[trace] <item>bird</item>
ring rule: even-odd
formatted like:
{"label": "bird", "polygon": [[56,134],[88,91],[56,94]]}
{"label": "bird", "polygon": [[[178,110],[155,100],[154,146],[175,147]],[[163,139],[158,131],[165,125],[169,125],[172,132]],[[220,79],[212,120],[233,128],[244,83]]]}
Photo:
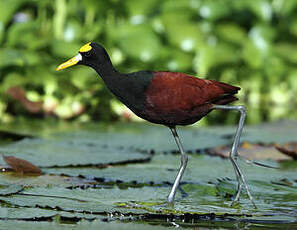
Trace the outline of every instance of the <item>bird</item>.
{"label": "bird", "polygon": [[160,71],[153,71],[143,70],[126,74],[127,73],[121,73],[115,69],[105,48],[100,44],[93,42],[89,42],[80,48],[77,55],[57,67],[57,71],[76,65],[83,65],[91,67],[97,72],[111,92],[125,105],[139,117],[150,122],[166,126],[170,129],[181,155],[181,163],[177,174],[167,199],[169,204],[174,204],[175,196],[188,162],[188,158],[177,132],[176,126],[183,126],[195,123],[212,111],[216,109],[221,110],[234,110],[240,113],[240,117],[230,154],[230,159],[234,169],[237,181],[237,189],[234,195],[231,205],[239,201],[241,192],[244,187],[252,204],[256,207],[255,203],[245,179],[244,175],[239,166],[237,161],[238,157],[238,149],[246,115],[246,108],[242,105],[227,105],[237,100],[236,95],[241,88],[236,86],[214,80],[203,79],[178,72]]}

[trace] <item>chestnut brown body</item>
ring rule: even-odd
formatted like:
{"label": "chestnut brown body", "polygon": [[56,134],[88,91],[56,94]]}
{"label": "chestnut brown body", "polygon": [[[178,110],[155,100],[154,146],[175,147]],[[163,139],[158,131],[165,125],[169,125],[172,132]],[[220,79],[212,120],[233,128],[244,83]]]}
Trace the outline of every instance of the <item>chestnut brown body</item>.
{"label": "chestnut brown body", "polygon": [[169,126],[182,125],[186,125],[194,123],[209,113],[212,109],[213,104],[227,104],[238,99],[233,95],[237,93],[240,88],[216,81],[201,79],[181,73],[171,72],[153,72],[153,77],[148,86],[145,92],[145,110],[142,117],[152,122]]}

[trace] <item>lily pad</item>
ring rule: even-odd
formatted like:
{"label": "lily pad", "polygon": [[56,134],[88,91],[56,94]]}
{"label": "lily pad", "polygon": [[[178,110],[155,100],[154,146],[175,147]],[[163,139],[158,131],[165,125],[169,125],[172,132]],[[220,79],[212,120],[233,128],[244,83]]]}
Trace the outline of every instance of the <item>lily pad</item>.
{"label": "lily pad", "polygon": [[15,194],[23,190],[23,186],[19,185],[11,184],[12,185],[6,184],[0,184],[0,195],[3,196],[14,194]]}
{"label": "lily pad", "polygon": [[[83,178],[87,178],[105,182],[111,182],[119,184],[123,183],[130,184],[136,184],[149,186],[154,185],[167,185],[173,183],[180,163],[180,157],[177,155],[166,154],[168,155],[156,155],[150,163],[140,164],[130,164],[125,166],[111,167],[102,169],[90,168],[69,168],[45,169],[45,173],[54,173],[72,176],[79,176]],[[234,171],[231,162],[228,160],[223,160],[217,157],[211,157],[203,155],[189,155],[189,162],[181,183],[188,184],[202,184],[215,183],[219,179],[223,177],[231,178],[236,183]],[[244,164],[240,164],[248,184],[253,182],[255,180],[259,181],[263,180],[268,182],[281,180],[283,177],[293,181],[296,180],[296,167],[291,169],[286,169],[281,167],[281,169],[269,169],[267,168]],[[170,188],[168,186],[167,193],[169,193]],[[163,198],[165,201],[167,194]],[[216,168],[212,166],[216,164]],[[258,188],[256,184],[254,188]],[[261,186],[257,189],[261,190]],[[270,160],[266,163],[269,164]]]}
{"label": "lily pad", "polygon": [[[112,126],[98,123],[91,123],[81,124],[66,122],[58,122],[49,120],[44,123],[37,120],[33,120],[29,122],[19,121],[0,127],[0,130],[8,131],[12,133],[27,135],[40,136],[57,140],[71,140],[78,143],[87,143],[111,146],[140,149],[149,151],[153,150],[157,152],[166,152],[177,151],[177,147],[171,134],[168,128],[159,125],[155,125],[127,123],[118,123]],[[193,151],[206,149],[224,145],[232,144],[233,138],[236,130],[236,126],[230,126],[218,127],[214,126],[212,127],[184,128],[178,126],[178,131],[185,149],[189,151]],[[297,123],[293,121],[284,121],[280,122],[250,126],[245,125],[241,140],[253,143],[284,143],[296,140],[296,131]]]}
{"label": "lily pad", "polygon": [[[35,208],[19,207],[0,207],[0,220],[18,220],[35,221],[33,222],[46,220],[49,221],[54,221],[55,217],[59,216],[60,219],[66,218],[70,221],[72,218],[72,222],[76,222],[83,219],[89,220],[93,220],[97,218],[103,218],[103,216],[97,215],[88,214],[80,213],[75,213],[67,212],[56,210],[45,209],[34,207]],[[0,221],[0,226],[1,225],[2,221]]]}
{"label": "lily pad", "polygon": [[[82,143],[120,147],[139,149],[148,151],[153,150],[156,152],[164,152],[177,151],[178,149],[171,133],[167,127],[159,125],[153,125],[146,123],[134,124],[136,123],[117,123],[112,125],[108,125],[100,123],[75,123],[52,120],[48,119],[45,123],[38,120],[31,120],[27,122],[21,120],[8,124],[4,126],[0,126],[0,130],[24,136],[28,135],[38,137],[48,138],[60,141],[66,140],[78,143]],[[221,145],[231,144],[231,140],[224,137],[223,134],[226,134],[226,130],[222,129],[219,131],[211,127],[209,128],[190,128],[178,127],[178,132],[183,143],[185,149],[189,151],[193,151],[215,147]],[[236,129],[235,127],[230,127],[227,131],[228,134],[234,134]]]}
{"label": "lily pad", "polygon": [[283,145],[276,145],[275,148],[282,153],[285,154],[290,157],[294,159],[295,160],[297,160],[297,142],[290,142],[292,143],[287,143]]}
{"label": "lily pad", "polygon": [[[13,120],[15,121],[5,124],[0,124],[0,129],[4,134],[8,133],[10,136],[15,134],[17,138],[19,136],[18,140],[27,137],[45,137],[45,138],[54,133],[69,132],[73,132],[78,131],[82,129],[95,129],[98,131],[103,130],[108,126],[100,123],[90,123],[84,124],[69,122],[62,120],[57,120],[52,118],[42,119],[19,119],[21,118]],[[12,86],[16,79],[13,78],[11,81]]]}
{"label": "lily pad", "polygon": [[[8,189],[8,191],[17,191],[23,187],[46,187],[55,186],[66,187],[73,186],[81,184],[85,184],[94,182],[94,181],[77,177],[68,177],[57,175],[48,175],[32,176],[16,174],[13,172],[7,172],[3,173],[0,173],[0,186],[3,185],[5,190]],[[6,188],[8,187],[7,186],[13,186],[11,187]]]}
{"label": "lily pad", "polygon": [[62,230],[84,229],[95,230],[99,229],[110,230],[139,230],[137,229],[146,230],[162,230],[175,229],[174,225],[170,223],[168,225],[172,227],[162,226],[158,224],[150,224],[141,222],[131,223],[123,222],[119,221],[115,221],[97,220],[97,219],[91,222],[89,221],[81,221],[76,224],[67,222],[68,223],[52,222],[48,222],[42,221],[38,222],[18,221],[10,221],[12,220],[4,221],[0,221],[0,226],[6,229],[23,230],[41,229],[46,230],[53,230],[51,229]]}
{"label": "lily pad", "polygon": [[12,141],[15,141],[30,137],[32,137],[28,135],[24,135],[16,133],[10,131],[6,131],[0,130],[0,135],[1,139],[0,143],[1,145],[9,143]]}
{"label": "lily pad", "polygon": [[[279,122],[259,124],[260,125],[245,125],[242,134],[241,138],[241,142],[259,143],[266,144],[274,144],[278,143],[281,144],[294,141],[296,140],[296,135],[297,121],[279,121]],[[214,134],[222,136],[226,139],[233,140],[236,128],[233,126],[214,126],[207,128],[202,128],[203,131],[207,131],[210,134]],[[216,147],[220,145],[214,146]]]}
{"label": "lily pad", "polygon": [[130,150],[115,148],[108,148],[96,143],[85,143],[68,140],[66,141],[49,140],[41,139],[26,139],[0,148],[0,152],[20,158],[25,159],[40,167],[67,166],[94,166],[94,165],[103,167],[109,164],[119,164],[134,161],[146,161],[150,159],[150,155],[140,153]]}
{"label": "lily pad", "polygon": [[244,141],[255,143],[268,143],[266,144],[273,143],[284,143],[297,140],[296,139],[296,134],[297,122],[293,121],[281,121],[283,122],[278,122],[270,124],[269,123],[255,126],[249,126],[246,130],[246,134],[240,139]]}
{"label": "lily pad", "polygon": [[142,197],[141,202],[148,202],[161,202],[161,197],[167,189],[146,187],[139,189],[134,189],[130,188],[125,190],[116,189],[94,189],[90,188],[85,190],[81,189],[67,189],[58,187],[48,188],[40,188],[27,189],[23,192],[9,197],[0,197],[0,200],[8,204],[23,207],[34,207],[56,209],[63,211],[83,213],[94,214],[103,214],[116,212],[123,213],[132,213],[136,214],[148,212],[144,209],[132,209],[118,205],[122,203],[133,201]]}
{"label": "lily pad", "polygon": [[[52,138],[67,140],[72,140],[80,144],[92,144],[121,147],[122,148],[129,148],[148,151],[161,152],[178,152],[178,148],[170,131],[168,128],[160,126],[150,126],[144,125],[136,127],[134,130],[121,130],[120,133],[117,129],[113,130],[105,130],[101,132],[90,130],[86,131],[82,130],[76,132],[55,134]],[[193,129],[185,128],[178,130],[178,132],[185,149],[193,152],[202,150],[222,144],[229,144],[231,141],[219,135],[200,129]]]}
{"label": "lily pad", "polygon": [[27,220],[29,219],[30,220],[49,217],[51,218],[57,214],[57,212],[53,210],[48,210],[36,208],[18,208],[4,207],[0,207],[0,219],[4,220],[3,219],[7,220],[12,219]]}
{"label": "lily pad", "polygon": [[[6,196],[0,196],[2,203],[1,207],[15,207],[19,209],[34,208],[59,212],[62,221],[68,215],[90,215],[98,221],[104,215],[108,220],[109,214],[126,217],[137,218],[146,221],[168,223],[172,222],[180,226],[193,222],[200,223],[194,226],[203,226],[202,220],[212,220],[217,224],[221,221],[228,221],[234,223],[258,223],[262,225],[274,223],[281,223],[289,226],[297,222],[297,215],[295,211],[296,189],[296,162],[291,161],[290,167],[282,161],[278,163],[273,160],[263,160],[268,163],[273,162],[278,165],[281,169],[270,169],[243,164],[239,161],[242,170],[259,209],[255,210],[251,204],[244,190],[240,202],[234,206],[230,207],[237,185],[233,167],[230,161],[202,154],[189,154],[189,162],[180,187],[177,192],[176,201],[174,208],[167,205],[166,199],[178,170],[180,162],[180,156],[169,130],[163,127],[131,124],[125,125],[119,124],[114,127],[108,126],[83,125],[79,127],[73,127],[66,132],[60,131],[49,133],[46,139],[26,139],[0,148],[11,150],[12,156],[18,156],[21,152],[26,160],[33,156],[38,161],[38,165],[44,162],[52,162],[43,169],[44,175],[33,178],[23,177],[17,177],[11,173],[0,174],[0,184],[15,184],[23,186],[25,190]],[[179,133],[188,152],[197,153],[215,146],[232,144],[235,127],[212,127],[199,129],[189,128],[182,128]],[[258,142],[274,141],[274,137],[268,136],[272,131],[278,129],[282,130],[282,125],[275,123],[273,128],[266,126],[260,126],[262,134],[267,135]],[[149,160],[132,161],[134,164],[119,164],[119,158],[114,153],[121,154],[125,157],[137,154]],[[293,127],[291,122],[289,126],[284,123],[283,140],[292,138]],[[243,138],[251,138],[259,127],[246,127]],[[258,152],[257,148],[249,149],[251,153]],[[45,219],[50,221],[55,217],[49,216]],[[153,150],[157,153],[152,155],[147,153]],[[105,168],[95,167],[105,165],[110,166]],[[73,221],[81,221],[80,216]]]}
{"label": "lily pad", "polygon": [[[292,158],[290,157],[285,155],[276,150],[274,146],[272,145],[267,145],[251,144],[247,142],[244,142],[240,147],[238,151],[239,155],[244,158],[251,161],[256,160],[271,160],[280,161],[289,160]],[[230,146],[223,146],[212,149],[209,149],[208,152],[209,154],[219,156],[223,158],[229,158],[230,154],[231,148]]]}

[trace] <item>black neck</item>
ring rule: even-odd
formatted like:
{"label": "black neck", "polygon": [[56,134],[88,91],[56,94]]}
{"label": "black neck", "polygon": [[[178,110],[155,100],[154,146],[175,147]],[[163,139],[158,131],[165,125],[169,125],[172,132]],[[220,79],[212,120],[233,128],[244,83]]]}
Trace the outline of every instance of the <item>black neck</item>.
{"label": "black neck", "polygon": [[145,96],[144,92],[153,77],[153,73],[149,71],[137,72],[129,74],[122,74],[116,70],[113,66],[111,61],[107,53],[104,49],[99,47],[101,49],[98,55],[96,60],[91,63],[87,63],[87,65],[92,67],[100,76],[102,78],[106,85],[114,95],[128,107],[137,114],[139,112],[144,110]]}
{"label": "black neck", "polygon": [[103,55],[101,54],[102,55],[99,61],[90,65],[100,76],[105,83],[107,87],[111,90],[112,93],[119,97],[120,97],[122,93],[120,91],[125,88],[127,78],[123,77],[124,75],[119,72],[114,68],[110,59],[106,51],[105,51]]}
{"label": "black neck", "polygon": [[114,76],[119,74],[119,73],[114,67],[109,57],[107,56],[104,62],[105,63],[99,63],[94,65],[96,66],[92,66],[96,71],[102,78],[105,81]]}

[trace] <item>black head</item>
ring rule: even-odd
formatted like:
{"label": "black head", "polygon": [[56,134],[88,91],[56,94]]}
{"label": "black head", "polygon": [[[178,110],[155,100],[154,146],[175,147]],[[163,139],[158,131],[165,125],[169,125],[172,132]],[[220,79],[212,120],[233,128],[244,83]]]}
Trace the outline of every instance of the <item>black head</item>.
{"label": "black head", "polygon": [[58,66],[56,71],[64,69],[77,64],[89,66],[95,69],[96,70],[100,70],[103,66],[106,67],[106,65],[111,65],[110,59],[106,51],[102,46],[98,44],[93,42],[89,42],[83,46],[79,49],[79,53],[74,57]]}

